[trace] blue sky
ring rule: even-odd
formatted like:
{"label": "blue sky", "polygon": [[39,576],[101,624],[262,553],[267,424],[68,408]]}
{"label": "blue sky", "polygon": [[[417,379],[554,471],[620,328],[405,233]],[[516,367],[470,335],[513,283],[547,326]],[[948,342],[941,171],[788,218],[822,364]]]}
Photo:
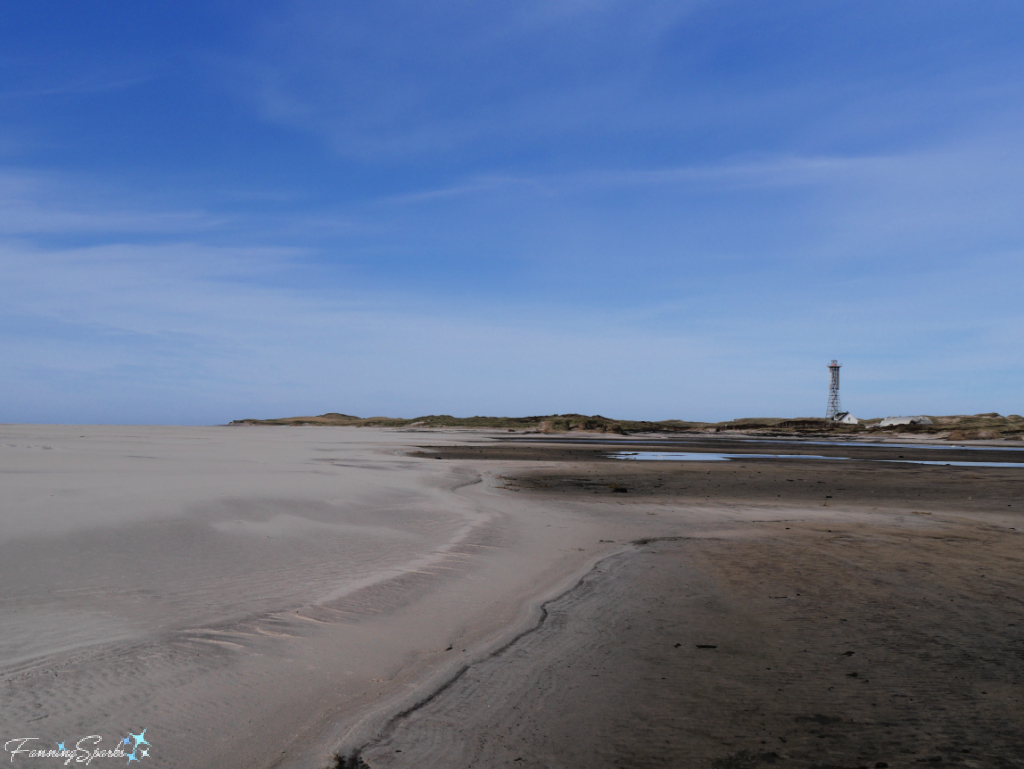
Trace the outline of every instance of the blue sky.
{"label": "blue sky", "polygon": [[0,23],[0,422],[215,423],[244,418],[340,411],[360,415],[600,413],[625,418],[719,419],[824,414],[829,358],[843,361],[843,404],[859,416],[1023,411],[1024,145],[1024,6],[1018,2],[789,2],[557,0],[506,2],[39,2],[5,6]]}

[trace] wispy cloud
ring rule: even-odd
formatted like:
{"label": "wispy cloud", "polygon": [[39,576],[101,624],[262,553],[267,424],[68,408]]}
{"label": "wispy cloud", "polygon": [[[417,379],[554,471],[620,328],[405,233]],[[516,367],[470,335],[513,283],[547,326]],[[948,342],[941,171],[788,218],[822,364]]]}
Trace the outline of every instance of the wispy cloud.
{"label": "wispy cloud", "polygon": [[[388,25],[376,24],[376,11],[321,3],[283,13],[266,25],[245,54],[209,56],[207,62],[218,69],[228,89],[253,106],[264,119],[321,136],[335,152],[348,157],[398,157],[453,150],[500,137],[555,135],[600,121],[611,131],[618,125],[635,123],[638,112],[649,110],[629,94],[636,92],[635,76],[626,75],[629,66],[651,69],[660,39],[706,2],[656,2],[641,7],[613,0],[578,2],[525,2],[503,8],[453,4],[441,16],[409,2],[390,12]],[[550,69],[562,70],[559,79],[546,76]]]}
{"label": "wispy cloud", "polygon": [[[945,268],[914,277],[913,294],[907,294],[907,281],[837,281],[809,294],[806,284],[764,287],[760,295],[744,276],[695,302],[597,307],[507,299],[501,304],[433,304],[428,297],[399,288],[373,292],[358,284],[314,290],[295,282],[295,272],[309,269],[300,250],[232,248],[185,243],[41,250],[12,242],[0,246],[5,281],[0,292],[0,351],[12,365],[2,419],[67,419],[51,400],[74,404],[80,419],[112,419],[116,409],[103,390],[131,388],[132,412],[121,411],[120,420],[197,421],[339,409],[361,413],[524,413],[575,410],[593,411],[642,417],[728,418],[738,403],[765,413],[810,413],[822,364],[839,347],[850,371],[850,406],[865,416],[880,410],[956,411],[959,391],[985,382],[985,373],[1001,366],[1010,379],[989,396],[992,409],[1012,410],[1012,382],[1022,367],[1005,363],[1005,347],[1024,320],[1010,283],[993,284],[988,275],[1008,275],[1023,253],[994,254],[976,265]],[[763,386],[753,395],[731,372],[757,367]]]}
{"label": "wispy cloud", "polygon": [[134,196],[125,191],[105,190],[94,180],[86,181],[64,174],[17,170],[0,168],[0,235],[42,235],[86,233],[100,234],[108,237],[117,233],[169,233],[178,234],[210,229],[224,224],[225,216],[213,216],[209,212],[193,210],[169,211],[129,204],[128,200]]}
{"label": "wispy cloud", "polygon": [[382,202],[412,203],[479,194],[506,188],[523,188],[543,193],[579,191],[584,190],[687,185],[706,192],[730,189],[795,186],[839,181],[856,176],[860,177],[904,161],[898,157],[807,157],[784,156],[755,159],[739,159],[715,164],[663,168],[598,170],[525,176],[505,175],[480,175],[455,185],[383,197]]}
{"label": "wispy cloud", "polygon": [[[377,8],[314,4],[284,11],[256,29],[248,50],[209,59],[227,88],[266,119],[318,137],[340,156],[365,161],[453,158],[459,163],[496,153],[531,156],[557,148],[564,166],[578,165],[582,149],[621,155],[670,154],[685,146],[704,148],[713,161],[735,154],[731,142],[741,141],[755,151],[831,154],[837,145],[859,144],[864,137],[906,145],[933,137],[947,139],[987,118],[1000,101],[1015,114],[1019,103],[1019,73],[1003,48],[995,47],[989,57],[951,73],[890,49],[849,57],[849,68],[836,68],[827,47],[850,45],[841,24],[867,25],[867,18],[846,9],[820,28],[807,28],[807,19],[793,8],[734,2],[727,10],[708,2],[631,4],[613,1],[566,2],[527,2],[504,7],[451,4],[441,13],[411,3],[390,8],[385,22]],[[893,26],[937,24],[937,17],[894,14]]]}
{"label": "wispy cloud", "polygon": [[30,98],[95,94],[128,89],[147,82],[153,78],[149,76],[138,76],[109,78],[97,75],[78,79],[53,85],[43,86],[25,89],[14,89],[0,90],[0,100],[26,99]]}

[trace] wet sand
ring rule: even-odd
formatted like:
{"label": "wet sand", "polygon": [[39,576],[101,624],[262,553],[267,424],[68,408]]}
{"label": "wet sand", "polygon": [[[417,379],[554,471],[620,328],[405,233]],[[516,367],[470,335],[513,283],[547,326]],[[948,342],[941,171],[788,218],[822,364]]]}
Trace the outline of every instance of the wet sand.
{"label": "wet sand", "polygon": [[[371,767],[658,767],[902,767],[948,764],[976,767],[1024,766],[1024,557],[1019,512],[1024,470],[875,463],[865,457],[911,456],[903,448],[827,448],[824,453],[858,455],[859,462],[762,459],[727,462],[618,462],[606,460],[604,445],[521,445],[435,449],[440,456],[521,464],[503,479],[509,491],[589,511],[597,520],[631,520],[635,531],[651,528],[651,535],[620,545],[574,588],[548,604],[538,628],[486,661],[471,667],[440,695],[397,720],[360,755]],[[717,441],[696,448],[729,450]]]}
{"label": "wet sand", "polygon": [[[406,432],[349,428],[80,428],[0,427],[0,617],[1,722],[8,738],[30,735],[55,742],[86,734],[117,736],[147,728],[152,766],[326,767],[336,751],[372,767],[526,766],[843,767],[951,762],[969,766],[1020,766],[1024,748],[1024,601],[1019,511],[1024,468],[968,468],[865,461],[909,452],[901,448],[801,447],[797,450],[857,456],[844,461],[769,459],[694,463],[615,461],[605,457],[616,444],[511,441],[502,434],[455,431]],[[697,450],[740,450],[715,440],[696,443]]]}

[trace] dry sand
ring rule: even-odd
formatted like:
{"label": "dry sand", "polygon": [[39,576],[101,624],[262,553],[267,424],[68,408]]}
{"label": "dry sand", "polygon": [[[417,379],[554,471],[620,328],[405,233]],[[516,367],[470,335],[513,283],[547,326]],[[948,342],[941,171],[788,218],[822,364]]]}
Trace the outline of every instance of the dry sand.
{"label": "dry sand", "polygon": [[523,505],[490,506],[465,493],[481,476],[463,464],[405,456],[412,434],[338,428],[151,428],[6,426],[0,429],[0,619],[0,663],[3,683],[0,720],[4,740],[31,735],[46,747],[97,733],[107,740],[146,728],[154,767],[270,767],[301,753],[301,765],[327,766],[332,741],[374,730],[376,714],[396,707],[530,618],[530,605],[586,566],[591,553],[572,549],[574,525],[522,514]]}
{"label": "dry sand", "polygon": [[764,459],[724,463],[630,463],[607,460],[598,444],[492,445],[497,434],[380,431],[351,428],[148,428],[0,427],[0,653],[2,738],[35,736],[45,745],[98,733],[108,741],[146,727],[153,767],[327,767],[335,750],[356,751],[370,767],[607,767],[902,766],[941,761],[973,766],[1021,766],[1024,754],[1021,535],[1017,532],[1024,470]]}

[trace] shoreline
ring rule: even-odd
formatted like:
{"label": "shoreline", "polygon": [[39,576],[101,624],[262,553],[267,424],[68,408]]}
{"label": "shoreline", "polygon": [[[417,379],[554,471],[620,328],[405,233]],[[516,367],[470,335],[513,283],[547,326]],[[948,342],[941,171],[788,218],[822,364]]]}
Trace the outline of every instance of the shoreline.
{"label": "shoreline", "polygon": [[[334,763],[341,769],[354,769],[365,765],[362,756],[388,740],[395,728],[408,718],[440,698],[459,683],[462,678],[477,667],[505,653],[528,636],[541,630],[549,617],[549,606],[577,590],[601,563],[622,554],[625,549],[601,555],[542,596],[524,607],[525,621],[508,626],[493,643],[477,649],[473,659],[461,664],[455,671],[442,671],[432,676],[433,682],[424,681],[417,688],[417,692],[407,699],[412,701],[396,710],[394,703],[389,703],[383,725],[368,727],[362,722],[348,730],[342,743],[334,748]],[[354,734],[363,739],[353,739]]]}

